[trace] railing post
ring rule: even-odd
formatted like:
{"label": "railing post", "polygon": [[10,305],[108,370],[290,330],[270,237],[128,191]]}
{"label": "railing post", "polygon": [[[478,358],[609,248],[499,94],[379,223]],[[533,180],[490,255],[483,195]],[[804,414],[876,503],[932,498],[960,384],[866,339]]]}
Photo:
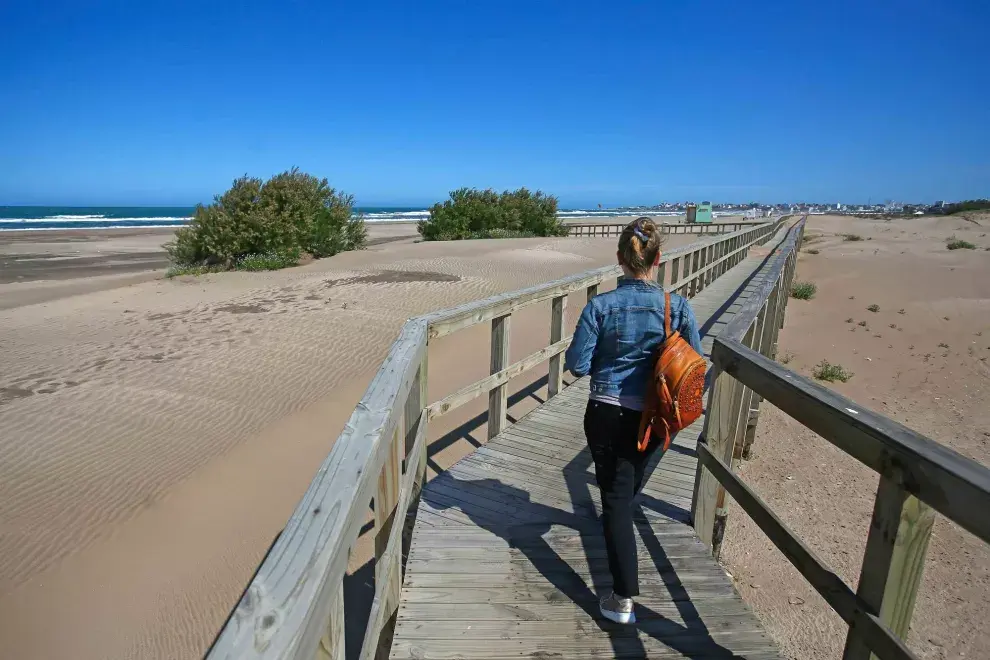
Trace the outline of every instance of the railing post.
{"label": "railing post", "polygon": [[[690,273],[688,274],[694,275],[699,268],[700,250],[696,250],[691,253],[690,268]],[[697,289],[697,278],[695,277],[685,284],[685,288],[688,298],[692,298],[695,296]]]}
{"label": "railing post", "polygon": [[587,301],[591,302],[591,299],[598,295],[599,287],[598,283],[587,287],[586,294],[587,292]]}
{"label": "railing post", "polygon": [[[738,413],[742,395],[742,384],[716,364],[713,368],[713,385],[709,397],[704,429],[698,442],[706,444],[713,455],[723,457],[728,446],[730,462],[732,441],[738,421]],[[692,508],[692,522],[699,539],[715,552],[721,545],[724,528],[716,529],[721,487],[717,479],[699,462],[696,470]]]}
{"label": "railing post", "polygon": [[405,470],[415,469],[417,473],[414,483],[414,489],[410,496],[410,502],[414,501],[416,496],[420,491],[425,480],[427,461],[427,447],[425,441],[418,456],[411,455],[420,425],[426,425],[428,421],[424,409],[428,401],[427,386],[427,366],[428,346],[427,346],[405,403],[404,412],[406,423],[405,453],[406,455]]}
{"label": "railing post", "polygon": [[[490,374],[495,374],[507,368],[509,363],[510,314],[493,318],[491,326],[491,347]],[[497,386],[490,391],[489,398],[488,439],[492,439],[504,430],[507,420],[507,394],[508,382]]]}
{"label": "railing post", "polygon": [[[706,257],[705,264],[706,266],[714,262],[716,258],[716,244],[711,244],[706,249]],[[714,267],[705,273],[704,278],[704,283],[706,287],[714,280]]]}
{"label": "railing post", "polygon": [[[403,424],[401,420],[389,440],[388,454],[379,477],[379,482],[374,504],[375,524],[375,570],[376,588],[388,571],[387,584],[381,584],[382,603],[383,613],[381,618],[383,629],[388,626],[393,614],[398,610],[401,585],[401,552],[394,552],[385,562],[384,557],[392,527],[397,523],[397,519],[403,517],[397,524],[403,524],[405,512],[397,510],[401,482],[403,450],[405,442]],[[388,567],[390,561],[392,566]]]}
{"label": "railing post", "polygon": [[[679,278],[680,267],[681,257],[675,257],[671,262],[671,270],[670,285],[676,283]],[[671,290],[672,294],[675,291]]]}
{"label": "railing post", "polygon": [[[706,444],[710,452],[721,459],[725,464],[731,466],[735,440],[739,429],[744,386],[723,369],[723,365],[717,363],[712,367],[713,385],[709,397],[704,429],[698,441]],[[712,549],[713,556],[717,559],[720,553],[726,522],[725,490],[714,476],[699,462],[696,470],[692,508],[692,523],[699,538]],[[752,341],[755,323],[749,329],[744,339],[745,345]]]}
{"label": "railing post", "polygon": [[[708,262],[708,247],[703,247],[698,251],[699,255],[698,264],[698,270],[704,269]],[[695,282],[695,292],[700,293],[705,287],[705,282],[706,274],[703,273],[698,275]]]}
{"label": "railing post", "polygon": [[317,660],[345,660],[345,652],[344,603],[343,581],[341,581],[335,592],[329,613],[327,630],[321,638],[316,655]]}
{"label": "railing post", "polygon": [[[759,409],[759,396],[750,387],[745,387],[742,408],[742,421],[739,426],[737,435],[734,439],[733,459],[741,459],[752,430],[754,438]],[[769,298],[761,308],[754,323],[752,335],[747,347],[757,352],[763,353],[763,340],[766,334],[767,327],[772,325],[773,320]],[[769,316],[770,323],[767,322]]]}
{"label": "railing post", "polygon": [[658,265],[656,283],[662,287],[665,285],[665,278],[667,265],[667,261],[662,261]]}
{"label": "railing post", "polygon": [[[921,581],[926,554],[935,516],[934,510],[906,492],[903,488],[898,474],[895,479],[881,475],[858,586],[857,594],[893,633],[906,640],[919,586]],[[871,657],[870,651],[854,627],[849,629],[842,660],[866,660]]]}
{"label": "railing post", "polygon": [[[759,352],[769,359],[775,359],[777,347],[777,338],[779,334],[779,319],[781,308],[786,302],[786,298],[781,298],[781,280],[778,279],[768,298],[765,309],[766,313],[763,322],[763,330],[759,345]],[[754,392],[751,398],[749,408],[749,415],[742,447],[736,452],[741,458],[749,459],[751,455],[751,448],[754,442],[759,420],[760,406],[763,399],[760,395]]]}
{"label": "railing post", "polygon": [[[550,337],[550,344],[563,340],[565,310],[566,312],[567,295],[553,297],[551,304]],[[548,390],[548,400],[554,397],[562,390],[563,378],[563,355],[559,353],[550,358],[549,363]]]}

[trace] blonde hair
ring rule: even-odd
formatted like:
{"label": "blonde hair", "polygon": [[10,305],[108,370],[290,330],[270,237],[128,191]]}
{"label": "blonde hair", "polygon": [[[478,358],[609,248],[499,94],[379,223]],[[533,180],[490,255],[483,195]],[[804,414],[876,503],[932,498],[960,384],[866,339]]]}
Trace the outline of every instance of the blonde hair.
{"label": "blonde hair", "polygon": [[622,264],[626,266],[636,275],[642,275],[648,272],[653,265],[664,242],[663,236],[651,218],[643,216],[627,225],[620,236],[618,244],[618,251]]}

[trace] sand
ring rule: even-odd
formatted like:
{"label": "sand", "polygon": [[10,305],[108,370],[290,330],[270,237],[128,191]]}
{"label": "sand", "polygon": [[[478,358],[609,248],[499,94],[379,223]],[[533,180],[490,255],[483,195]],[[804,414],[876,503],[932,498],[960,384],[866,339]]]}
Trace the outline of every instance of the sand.
{"label": "sand", "polygon": [[[861,404],[886,415],[986,465],[990,463],[990,255],[990,215],[884,221],[811,215],[795,279],[816,282],[819,291],[813,301],[790,300],[778,359],[790,359],[787,366],[807,376],[822,358],[842,365],[856,374],[849,382],[829,385]],[[793,530],[850,585],[856,587],[878,480],[876,475],[778,411],[764,403],[752,460],[743,464],[742,475]],[[990,608],[990,547],[940,516],[936,522],[909,638],[909,647],[922,658],[990,658],[990,632],[985,623]],[[732,504],[722,558],[744,596],[791,658],[814,659],[840,658],[847,628],[738,507]],[[971,241],[981,249],[947,251],[946,239],[952,235]],[[841,234],[861,234],[862,242],[845,241]],[[880,307],[877,313],[866,310],[873,303]]]}
{"label": "sand", "polygon": [[[301,496],[406,318],[611,263],[616,239],[576,238],[417,244],[409,226],[375,227],[370,248],[276,273],[234,273],[163,280],[161,270],[146,270],[160,255],[161,232],[46,233],[42,236],[0,237],[4,282],[0,284],[0,457],[0,636],[4,658],[194,658],[202,655]],[[433,401],[488,373],[488,329],[481,326],[440,339],[431,346],[430,396]],[[486,439],[481,398],[431,425],[431,471],[443,469]],[[359,625],[368,602],[371,570],[366,533],[352,557],[352,576],[346,584],[349,625]],[[516,360],[548,342],[548,308],[530,308],[513,319],[511,355]],[[511,382],[513,416],[538,404],[546,371],[535,370]],[[570,299],[567,324],[572,326],[583,303],[583,293]],[[691,236],[671,237],[670,247],[693,241]],[[349,629],[349,646],[361,642]]]}

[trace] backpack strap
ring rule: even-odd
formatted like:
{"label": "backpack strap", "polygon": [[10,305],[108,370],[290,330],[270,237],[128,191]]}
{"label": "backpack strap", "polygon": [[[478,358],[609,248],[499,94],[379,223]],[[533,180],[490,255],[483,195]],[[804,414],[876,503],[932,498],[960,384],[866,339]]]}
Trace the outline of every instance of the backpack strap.
{"label": "backpack strap", "polygon": [[670,293],[666,290],[664,291],[665,301],[664,322],[665,332],[665,337],[670,338],[672,334],[671,327],[671,300]]}

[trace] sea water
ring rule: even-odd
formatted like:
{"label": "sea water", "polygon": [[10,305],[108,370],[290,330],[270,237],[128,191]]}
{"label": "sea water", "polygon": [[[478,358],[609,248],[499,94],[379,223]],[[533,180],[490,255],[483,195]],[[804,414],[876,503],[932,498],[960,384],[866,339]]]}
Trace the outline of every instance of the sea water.
{"label": "sea water", "polygon": [[[140,228],[180,227],[190,222],[194,207],[87,207],[45,206],[0,206],[0,231],[25,230]],[[427,218],[430,211],[416,207],[356,207],[354,212],[362,214],[367,222],[414,222]],[[564,219],[578,220],[593,217],[611,217],[635,215],[681,215],[681,213],[638,207],[626,207],[609,209],[571,209],[558,211],[558,216]]]}

